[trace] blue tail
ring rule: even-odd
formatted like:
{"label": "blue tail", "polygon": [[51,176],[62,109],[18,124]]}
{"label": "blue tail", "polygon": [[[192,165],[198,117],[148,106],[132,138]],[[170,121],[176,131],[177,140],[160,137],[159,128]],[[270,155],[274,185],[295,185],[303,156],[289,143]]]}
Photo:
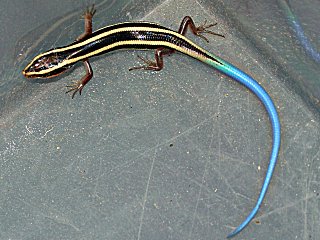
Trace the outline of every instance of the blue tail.
{"label": "blue tail", "polygon": [[265,196],[271,179],[274,171],[280,146],[280,123],[277,112],[272,100],[266,91],[261,87],[257,81],[231,64],[211,54],[209,55],[213,58],[204,62],[224,73],[245,86],[255,94],[263,104],[268,113],[272,128],[273,137],[272,150],[269,161],[269,165],[266,174],[259,196],[256,203],[254,207],[250,213],[244,221],[231,233],[226,238],[230,238],[234,236],[244,229],[247,226],[257,213],[262,202]]}

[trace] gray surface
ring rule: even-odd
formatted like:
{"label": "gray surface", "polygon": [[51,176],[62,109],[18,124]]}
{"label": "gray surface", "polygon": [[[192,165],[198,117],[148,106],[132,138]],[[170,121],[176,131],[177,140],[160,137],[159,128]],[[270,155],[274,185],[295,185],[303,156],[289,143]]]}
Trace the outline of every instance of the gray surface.
{"label": "gray surface", "polygon": [[[158,73],[138,71],[128,72],[127,68],[137,65],[137,52],[119,52],[93,60],[94,78],[85,89],[82,96],[72,100],[65,92],[64,86],[84,73],[81,65],[61,78],[46,81],[29,82],[21,76],[21,69],[35,54],[53,47],[69,43],[82,32],[82,22],[79,15],[86,4],[59,1],[41,2],[16,0],[11,2],[1,1],[0,8],[9,10],[0,17],[2,42],[1,46],[0,121],[0,239],[222,239],[247,216],[255,202],[265,175],[271,143],[271,130],[266,112],[255,96],[237,83],[207,66],[187,57],[177,54],[165,59],[165,69]],[[192,15],[197,23],[202,23],[205,19],[219,23],[215,31],[226,35],[225,39],[211,36],[209,44],[190,35],[200,45],[234,64],[257,79],[270,94],[278,108],[282,126],[282,146],[274,177],[263,205],[256,219],[236,239],[320,239],[319,200],[319,114],[317,105],[319,101],[319,68],[303,52],[276,1],[250,3],[243,1],[229,1],[181,1],[151,2],[113,3],[107,2],[99,5],[93,28],[125,20],[152,20],[176,30],[185,15]],[[312,28],[312,22],[304,22],[309,36],[319,36],[319,28]],[[34,47],[26,58],[11,57],[22,51],[29,51],[30,45]],[[314,14],[316,2],[308,1],[310,14]],[[320,49],[319,37],[313,42]],[[44,41],[35,41],[44,35]]]}

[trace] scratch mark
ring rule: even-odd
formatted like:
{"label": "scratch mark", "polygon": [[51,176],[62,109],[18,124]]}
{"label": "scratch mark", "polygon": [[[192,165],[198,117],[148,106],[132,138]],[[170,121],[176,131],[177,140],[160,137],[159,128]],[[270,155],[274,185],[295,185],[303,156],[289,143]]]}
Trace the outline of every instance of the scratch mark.
{"label": "scratch mark", "polygon": [[320,149],[318,149],[317,153],[313,156],[310,162],[310,163],[314,163],[314,161],[318,156],[320,152]]}
{"label": "scratch mark", "polygon": [[27,131],[31,136],[33,133],[32,128],[30,131],[30,129],[27,125],[25,126]]}
{"label": "scratch mark", "polygon": [[288,143],[286,148],[283,149],[283,152],[284,154],[287,153],[288,149],[291,149],[289,148],[293,146],[291,145],[295,145],[293,143],[297,141],[297,140],[301,135],[304,129],[305,129],[305,124],[303,127],[302,125],[299,129],[295,130],[296,134],[292,137],[290,139]]}
{"label": "scratch mark", "polygon": [[199,190],[197,198],[196,203],[193,214],[191,222],[192,222],[190,229],[188,238],[191,239],[191,236],[193,229],[196,217],[196,212],[197,214],[198,207],[200,200],[200,199],[202,192],[202,186],[203,186],[205,181],[205,177],[207,174],[207,168],[209,161],[210,157],[211,147],[213,140],[213,134],[211,134],[211,140],[209,146],[208,156],[205,164],[203,173]]}
{"label": "scratch mark", "polygon": [[48,129],[46,129],[44,134],[38,138],[34,136],[34,131],[31,129],[33,128],[31,128],[26,125],[25,127],[29,135],[30,135],[36,138],[37,139],[41,139],[43,138],[50,132],[55,128],[52,126]]}
{"label": "scratch mark", "polygon": [[[304,216],[304,239],[308,239],[307,234],[308,236],[308,218],[307,214],[308,208],[308,201],[305,201],[303,214]],[[309,171],[307,166],[306,168],[306,177],[304,191],[305,189],[305,194],[306,198],[307,198],[309,190]],[[304,154],[305,156],[305,151],[304,152],[303,156]],[[303,149],[305,150],[305,148]]]}
{"label": "scratch mark", "polygon": [[49,128],[51,129],[46,130],[46,131],[42,137],[41,138],[45,137],[47,134],[48,133],[52,131],[54,127]]}
{"label": "scratch mark", "polygon": [[[191,236],[193,229],[196,217],[196,215],[202,192],[205,180],[205,176],[207,175],[208,167],[209,161],[210,163],[210,157],[212,152],[213,146],[212,148],[214,136],[214,130],[211,131],[210,143],[208,146],[207,157],[206,162],[204,168],[203,174],[201,180],[201,184],[199,184],[199,190],[195,207],[191,222],[192,222],[188,238],[191,239]],[[218,148],[218,155],[220,161],[221,155],[221,151],[220,144],[221,146],[220,135],[220,127],[218,127],[218,137],[219,141]],[[217,87],[218,89],[217,91],[219,95],[218,100],[220,97],[219,91],[221,84],[220,85],[219,83]],[[219,100],[218,109],[218,115],[220,112],[220,100]],[[218,119],[218,126],[220,122]]]}
{"label": "scratch mark", "polygon": [[289,208],[291,208],[301,203],[302,202],[307,201],[314,198],[320,198],[320,196],[316,196],[315,194],[308,194],[308,196],[297,201],[282,207],[278,208],[275,209],[267,213],[255,218],[255,219],[259,220],[267,217],[273,214],[274,213],[280,212]]}
{"label": "scratch mark", "polygon": [[127,1],[127,3],[121,8],[121,12],[123,12],[129,5],[130,4],[134,1]]}
{"label": "scratch mark", "polygon": [[[232,194],[233,195],[237,198],[238,197],[240,197],[249,201],[253,201],[253,199],[240,193],[241,192],[236,192],[225,176],[218,171],[213,168],[213,172],[214,170],[220,177],[228,188],[229,189],[231,190]],[[237,209],[239,208],[234,204],[234,208]]]}
{"label": "scratch mark", "polygon": [[172,0],[168,0],[161,3],[161,4],[156,7],[151,11],[145,15],[142,19],[143,21],[143,19],[147,19],[149,17],[147,16],[152,16],[154,12],[159,12],[159,8],[160,9],[167,4],[170,4],[168,3]]}
{"label": "scratch mark", "polygon": [[140,240],[141,233],[143,221],[145,209],[145,207],[147,200],[149,187],[154,165],[157,151],[155,149],[153,158],[152,163],[151,165],[149,174],[148,179],[144,196],[143,201],[142,210],[140,218],[140,223],[138,233],[138,238],[136,239]]}
{"label": "scratch mark", "polygon": [[40,209],[39,204],[38,205],[34,205],[29,202],[28,202],[25,200],[20,198],[16,198],[32,209],[38,212],[44,217],[52,220],[57,223],[69,226],[76,230],[76,231],[80,231],[80,229],[73,224],[64,214],[60,212],[55,209],[53,209],[50,207],[49,207],[46,209]]}
{"label": "scratch mark", "polygon": [[99,197],[97,193],[97,190],[99,183],[100,178],[102,174],[101,175],[102,166],[102,162],[100,158],[99,163],[99,168],[97,176],[94,187],[93,191],[93,195],[97,197]]}
{"label": "scratch mark", "polygon": [[[303,150],[303,158],[306,159],[307,159],[308,164],[305,165],[306,167],[305,175],[306,177],[304,191],[305,189],[305,193],[306,199],[308,196],[308,192],[310,192],[310,176],[312,176],[312,174],[310,171],[312,168],[309,167],[310,162],[308,158],[308,154],[306,152],[307,147],[306,147],[304,143]],[[304,239],[308,239],[308,215],[307,217],[308,211],[308,201],[306,201],[304,205]],[[313,162],[314,158],[311,158],[311,162]],[[319,151],[318,151],[316,155],[317,155]]]}
{"label": "scratch mark", "polygon": [[[218,137],[217,135],[218,141],[218,165],[219,171],[221,168],[221,160],[222,162],[221,153],[221,143],[222,145],[221,136],[221,117],[218,115],[220,115],[221,100],[220,89],[221,83],[219,83],[218,87],[217,85],[218,91],[217,90],[218,96],[218,101],[217,112],[217,116],[219,116],[217,122],[218,128]],[[211,143],[210,144],[211,146]]]}

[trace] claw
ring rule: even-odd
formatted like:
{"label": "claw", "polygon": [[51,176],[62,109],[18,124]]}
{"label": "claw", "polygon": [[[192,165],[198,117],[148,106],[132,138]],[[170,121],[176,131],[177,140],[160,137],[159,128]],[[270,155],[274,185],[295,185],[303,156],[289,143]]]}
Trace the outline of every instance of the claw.
{"label": "claw", "polygon": [[92,4],[91,8],[92,9],[88,8],[86,13],[91,15],[91,17],[96,13],[95,4]]}
{"label": "claw", "polygon": [[139,54],[138,57],[141,61],[145,63],[147,65],[145,65],[134,67],[129,68],[129,71],[141,69],[148,70],[155,70],[153,69],[157,68],[157,63],[154,61],[149,60],[146,56],[145,58],[140,56]]}
{"label": "claw", "polygon": [[92,3],[91,8],[89,5],[86,9],[86,10],[82,16],[83,18],[90,17],[92,18],[96,12],[95,5],[93,4]]}
{"label": "claw", "polygon": [[196,28],[197,32],[197,36],[201,37],[203,39],[208,42],[210,41],[203,35],[200,33],[210,34],[222,37],[224,38],[225,36],[221,34],[213,32],[214,31],[208,30],[207,29],[212,27],[218,24],[216,23],[208,24],[207,26],[207,20],[205,20],[204,23]]}
{"label": "claw", "polygon": [[70,88],[67,92],[66,90],[66,94],[72,92],[73,92],[71,96],[72,96],[72,100],[73,99],[76,93],[79,92],[79,95],[81,95],[82,90],[84,86],[81,81],[71,81],[74,82],[70,85],[65,86],[68,88]]}

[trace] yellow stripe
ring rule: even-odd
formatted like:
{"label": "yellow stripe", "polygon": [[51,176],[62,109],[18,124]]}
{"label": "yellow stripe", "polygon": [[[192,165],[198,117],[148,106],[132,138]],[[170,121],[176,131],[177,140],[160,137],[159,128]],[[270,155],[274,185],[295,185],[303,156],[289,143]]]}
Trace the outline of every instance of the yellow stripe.
{"label": "yellow stripe", "polygon": [[[121,41],[111,44],[92,52],[82,56],[68,60],[68,59],[64,60],[62,63],[55,67],[37,72],[28,73],[25,75],[40,75],[45,74],[60,68],[67,65],[75,63],[78,61],[88,58],[115,47],[128,44],[129,45],[144,45],[165,46],[176,50],[192,57],[202,60],[200,55],[192,52],[192,51],[185,48],[180,47],[172,43],[164,41],[154,41],[132,40],[126,41]],[[164,33],[169,35],[173,35],[187,42],[201,52],[206,53],[206,51],[198,46],[188,39],[182,35],[174,31],[170,30],[161,29],[150,27],[125,27],[122,28],[111,30],[100,34],[94,37],[90,38],[85,41],[71,45],[70,46],[52,50],[38,55],[33,59],[37,59],[49,54],[65,51],[84,46],[90,43],[115,33],[123,32],[128,31],[147,31],[160,33]],[[27,69],[33,62],[32,62],[24,69]]]}
{"label": "yellow stripe", "polygon": [[94,37],[90,38],[85,41],[78,43],[76,43],[67,47],[56,49],[54,49],[45,53],[38,55],[38,57],[40,57],[44,55],[57,52],[61,52],[84,46],[92,42],[96,41],[100,39],[116,33],[128,31],[147,31],[164,33],[174,35],[177,37],[181,38],[189,43],[194,46],[197,47],[195,44],[188,39],[182,35],[174,31],[170,30],[161,29],[148,27],[124,27],[126,28],[121,28],[108,31],[100,34]]}

